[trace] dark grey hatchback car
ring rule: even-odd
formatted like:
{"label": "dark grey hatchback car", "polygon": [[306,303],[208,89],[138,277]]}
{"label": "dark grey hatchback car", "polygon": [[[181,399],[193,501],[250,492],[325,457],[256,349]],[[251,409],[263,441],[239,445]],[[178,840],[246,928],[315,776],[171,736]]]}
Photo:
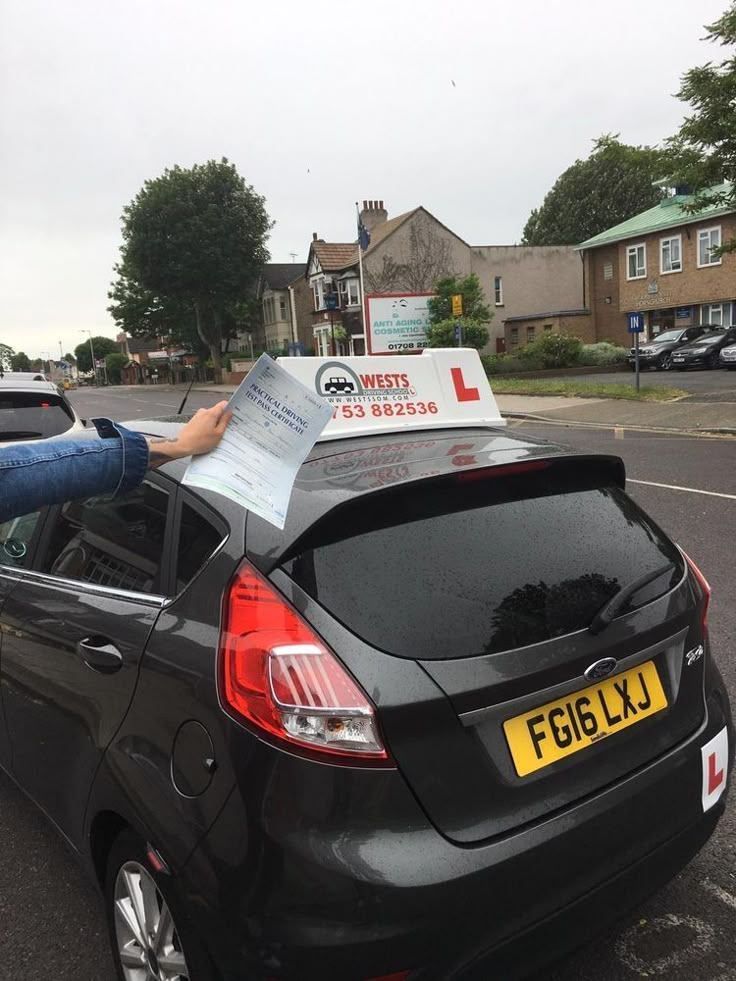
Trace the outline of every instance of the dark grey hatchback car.
{"label": "dark grey hatchback car", "polygon": [[[48,815],[77,852],[104,894],[118,976],[125,981],[477,979],[522,977],[587,939],[678,871],[709,837],[723,811],[733,754],[731,713],[705,629],[709,587],[693,563],[624,492],[624,466],[617,457],[584,455],[503,430],[456,428],[328,441],[318,444],[300,470],[283,532],[220,496],[182,486],[183,464],[170,464],[122,499],[75,501],[0,526],[1,764]],[[138,424],[147,433],[171,434],[172,424]]]}

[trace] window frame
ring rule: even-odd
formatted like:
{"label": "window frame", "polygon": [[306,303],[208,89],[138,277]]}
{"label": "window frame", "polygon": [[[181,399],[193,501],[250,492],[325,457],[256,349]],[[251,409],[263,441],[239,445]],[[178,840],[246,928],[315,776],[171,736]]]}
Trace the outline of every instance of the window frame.
{"label": "window frame", "polygon": [[[171,577],[172,590],[170,597],[175,598],[185,593],[200,576],[205,568],[226,545],[230,536],[230,528],[226,521],[201,499],[188,491],[182,485],[178,485],[173,511],[172,530]],[[220,542],[207,559],[199,568],[193,577],[180,590],[176,591],[178,567],[181,520],[184,504],[213,526],[221,538]]]}
{"label": "window frame", "polygon": [[[722,243],[722,226],[718,225],[705,228],[698,229],[697,252],[697,268],[709,268],[713,266],[718,266],[722,264],[722,256],[713,257],[710,249],[720,247]],[[709,239],[714,232],[718,232],[718,242],[716,246],[709,245],[708,257],[709,261],[705,262],[701,262],[701,243],[703,236],[708,235]]]}
{"label": "window frame", "polygon": [[326,281],[324,276],[316,278],[311,285],[312,287],[314,310],[316,312],[325,310],[325,285]]}
{"label": "window frame", "polygon": [[494,276],[494,306],[504,306],[503,293],[503,276]]}
{"label": "window frame", "polygon": [[144,480],[168,495],[168,501],[160,566],[158,576],[158,590],[150,593],[87,582],[43,570],[38,568],[48,553],[54,526],[60,514],[63,503],[46,507],[42,516],[43,526],[36,545],[32,562],[22,570],[24,576],[32,576],[36,579],[52,583],[61,583],[72,584],[80,591],[89,592],[101,592],[107,595],[120,595],[153,605],[162,606],[174,596],[172,592],[174,564],[175,560],[173,536],[173,524],[175,505],[179,491],[178,482],[155,472],[148,472]]}
{"label": "window frame", "polygon": [[[634,281],[647,278],[647,253],[646,242],[640,242],[627,246],[626,261],[626,277],[627,281]],[[632,253],[636,253],[641,248],[643,257],[643,272],[637,274],[633,276],[630,275],[630,258]],[[640,267],[637,264],[637,269]]]}
{"label": "window frame", "polygon": [[[660,274],[665,275],[683,272],[682,235],[680,234],[660,238]],[[672,262],[672,247],[671,243],[677,241],[678,258],[679,268],[674,268]],[[666,269],[664,263],[664,249],[666,244],[669,245],[669,254],[670,268]]]}

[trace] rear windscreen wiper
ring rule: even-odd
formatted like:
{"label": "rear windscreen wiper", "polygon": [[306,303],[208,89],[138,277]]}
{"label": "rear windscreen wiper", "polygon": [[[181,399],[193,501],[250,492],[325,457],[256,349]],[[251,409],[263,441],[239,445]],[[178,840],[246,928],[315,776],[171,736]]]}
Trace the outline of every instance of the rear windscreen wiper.
{"label": "rear windscreen wiper", "polygon": [[639,590],[675,568],[673,562],[668,564],[643,575],[621,589],[596,612],[588,628],[590,633],[597,634],[603,630],[614,618],[623,605]]}
{"label": "rear windscreen wiper", "polygon": [[6,440],[17,439],[39,438],[43,435],[42,432],[18,430],[4,431],[0,430],[0,441]]}

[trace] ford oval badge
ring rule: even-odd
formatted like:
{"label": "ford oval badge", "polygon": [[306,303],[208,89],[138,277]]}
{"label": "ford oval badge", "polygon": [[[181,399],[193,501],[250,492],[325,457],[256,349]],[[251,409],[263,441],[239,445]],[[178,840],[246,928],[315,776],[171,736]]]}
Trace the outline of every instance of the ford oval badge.
{"label": "ford oval badge", "polygon": [[591,681],[603,679],[611,674],[617,666],[617,660],[611,656],[597,661],[590,665],[584,672],[585,677]]}

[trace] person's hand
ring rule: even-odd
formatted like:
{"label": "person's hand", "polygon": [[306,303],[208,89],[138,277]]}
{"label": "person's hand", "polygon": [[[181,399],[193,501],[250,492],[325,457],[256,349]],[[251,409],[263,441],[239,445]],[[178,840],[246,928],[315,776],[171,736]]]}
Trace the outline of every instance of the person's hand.
{"label": "person's hand", "polygon": [[152,437],[148,439],[149,447],[149,467],[156,467],[174,459],[206,453],[215,448],[219,443],[232,416],[232,412],[227,411],[227,401],[222,401],[210,408],[200,408],[181,430],[177,436],[170,439]]}

